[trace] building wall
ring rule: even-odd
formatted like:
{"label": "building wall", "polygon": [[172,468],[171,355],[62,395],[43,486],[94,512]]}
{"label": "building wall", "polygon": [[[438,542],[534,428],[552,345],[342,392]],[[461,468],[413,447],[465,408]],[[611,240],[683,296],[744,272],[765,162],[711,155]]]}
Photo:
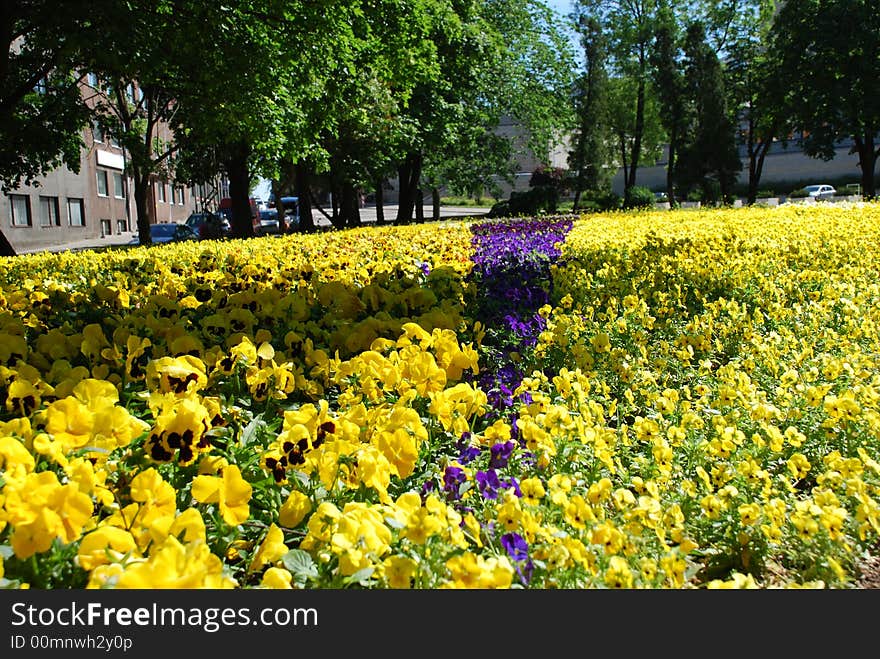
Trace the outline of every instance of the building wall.
{"label": "building wall", "polygon": [[[861,171],[857,154],[850,153],[850,146],[845,143],[835,150],[835,157],[828,162],[807,156],[795,144],[787,147],[780,144],[772,149],[765,158],[761,178],[761,183],[807,180],[822,184],[828,179],[837,179],[850,176],[855,183],[861,180]],[[654,166],[637,168],[635,185],[648,187],[656,191],[666,189],[666,161],[660,161]],[[624,190],[624,178],[622,168],[615,176],[612,182],[612,190],[616,193],[622,195]],[[748,159],[741,154],[743,166],[738,178],[739,183],[748,183]]]}
{"label": "building wall", "polygon": [[[22,186],[0,196],[0,227],[18,254],[62,247],[68,244],[136,231],[136,210],[131,179],[125,173],[125,153],[120,147],[90,127],[84,130],[79,173],[62,166],[40,178],[35,186]],[[197,201],[193,190],[179,185],[174,186],[172,199],[172,184],[153,177],[148,198],[148,211],[150,222],[183,222],[195,209]],[[30,223],[22,226],[14,222],[13,201],[26,198],[30,211]],[[58,216],[47,223],[41,214],[41,197],[57,200]],[[82,207],[82,226],[72,222],[68,208],[80,200]],[[170,138],[169,129],[162,125],[159,137]],[[84,91],[90,88],[84,83]]]}

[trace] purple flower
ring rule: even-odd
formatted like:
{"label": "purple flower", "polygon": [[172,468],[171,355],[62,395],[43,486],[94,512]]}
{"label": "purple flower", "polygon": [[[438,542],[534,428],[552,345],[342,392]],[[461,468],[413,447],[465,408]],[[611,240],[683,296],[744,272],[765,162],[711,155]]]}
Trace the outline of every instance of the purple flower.
{"label": "purple flower", "polygon": [[460,441],[456,442],[456,447],[459,451],[459,455],[458,462],[462,464],[466,464],[477,458],[481,452],[481,448],[470,445],[471,432],[464,432]]}
{"label": "purple flower", "polygon": [[528,555],[528,543],[517,533],[511,532],[501,536],[501,543],[504,548],[512,560],[516,562],[516,570],[520,577],[521,582],[525,585],[528,585],[534,569],[534,564]]}
{"label": "purple flower", "polygon": [[504,489],[512,489],[516,497],[520,498],[523,496],[518,482],[514,477],[507,480],[502,482],[501,485]]}
{"label": "purple flower", "polygon": [[493,468],[486,471],[478,471],[475,475],[475,479],[482,496],[487,499],[497,499],[497,491],[501,484],[497,474]]}
{"label": "purple flower", "polygon": [[507,466],[515,445],[512,441],[507,441],[502,443],[497,443],[490,448],[491,457],[490,458],[489,467],[495,469],[500,469]]}
{"label": "purple flower", "polygon": [[528,559],[528,545],[524,538],[515,532],[510,532],[501,536],[501,543],[511,558],[515,561],[522,561]]}
{"label": "purple flower", "polygon": [[443,490],[449,498],[454,500],[460,498],[459,486],[466,481],[466,476],[462,468],[450,466],[445,469],[443,480]]}

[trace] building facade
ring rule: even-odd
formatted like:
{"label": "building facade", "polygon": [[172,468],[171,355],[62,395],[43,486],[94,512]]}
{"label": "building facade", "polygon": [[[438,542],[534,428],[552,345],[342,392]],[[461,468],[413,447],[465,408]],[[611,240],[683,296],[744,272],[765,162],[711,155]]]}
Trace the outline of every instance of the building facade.
{"label": "building facade", "polygon": [[[63,166],[40,178],[34,186],[23,185],[0,196],[0,227],[17,253],[63,249],[69,245],[127,233],[137,234],[137,218],[131,178],[126,174],[126,152],[112,137],[104,135],[97,125],[84,128],[79,173]],[[200,203],[195,190],[153,176],[147,201],[150,223],[167,222],[183,222]],[[94,94],[96,82],[92,76],[87,76],[82,85],[83,94]],[[160,125],[159,131],[167,136],[168,128]],[[133,85],[130,92],[134,96],[138,91]]]}

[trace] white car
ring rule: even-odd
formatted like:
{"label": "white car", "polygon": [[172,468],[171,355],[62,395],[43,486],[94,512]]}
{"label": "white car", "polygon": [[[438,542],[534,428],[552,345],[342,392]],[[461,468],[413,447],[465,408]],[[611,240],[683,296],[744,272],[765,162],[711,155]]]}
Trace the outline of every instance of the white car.
{"label": "white car", "polygon": [[808,193],[809,196],[818,200],[829,199],[836,194],[836,190],[833,186],[826,184],[818,184],[812,185],[805,186],[804,190]]}

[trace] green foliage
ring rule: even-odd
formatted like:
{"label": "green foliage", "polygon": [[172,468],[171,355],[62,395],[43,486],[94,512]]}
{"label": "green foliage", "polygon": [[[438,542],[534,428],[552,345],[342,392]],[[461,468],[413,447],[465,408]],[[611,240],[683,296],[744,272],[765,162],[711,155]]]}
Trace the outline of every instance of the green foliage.
{"label": "green foliage", "polygon": [[576,124],[573,139],[573,146],[568,155],[568,163],[573,173],[573,187],[577,203],[585,189],[599,189],[609,187],[612,174],[612,155],[610,146],[612,142],[608,118],[608,76],[606,68],[607,47],[600,22],[594,17],[580,15],[577,25],[583,50],[584,70],[574,84],[574,98]]}
{"label": "green foliage", "polygon": [[524,191],[512,191],[508,200],[502,201],[493,205],[488,215],[492,217],[525,217],[558,212],[559,195],[557,189],[550,185],[539,185]]}
{"label": "green foliage", "polygon": [[684,137],[680,157],[675,170],[676,179],[683,188],[699,186],[702,190],[703,200],[712,203],[731,197],[737,176],[742,167],[735,141],[735,126],[727,107],[723,72],[717,55],[707,43],[704,25],[693,22],[688,28],[684,43],[685,63],[686,95],[693,108]]}
{"label": "green foliage", "polygon": [[584,195],[585,204],[594,204],[600,211],[616,210],[622,208],[623,198],[619,195],[611,191],[601,190],[594,190],[590,191],[586,191]]}
{"label": "green foliage", "polygon": [[[853,2],[849,0],[801,0],[781,4],[776,14],[769,51],[778,79],[787,81],[776,90],[785,106],[791,111],[796,127],[805,133],[802,143],[807,155],[828,160],[834,158],[836,141],[843,136],[853,136],[862,171],[864,195],[871,197],[875,191],[874,175],[877,156],[876,136],[880,120],[880,105],[875,101],[880,95],[880,42],[880,5],[875,2]],[[847,30],[841,26],[854,26]]]}
{"label": "green foliage", "polygon": [[649,209],[654,207],[655,203],[654,193],[649,188],[642,186],[635,186],[630,188],[623,204],[624,209]]}
{"label": "green foliage", "polygon": [[89,4],[73,0],[60,13],[56,3],[45,0],[35,0],[28,2],[4,3],[0,41],[4,42],[7,52],[0,67],[0,189],[10,191],[22,183],[30,185],[37,178],[63,164],[78,173],[80,165],[81,130],[87,123],[88,109],[79,92],[80,73],[73,73],[89,51],[98,47],[98,42],[82,28],[88,13]]}

